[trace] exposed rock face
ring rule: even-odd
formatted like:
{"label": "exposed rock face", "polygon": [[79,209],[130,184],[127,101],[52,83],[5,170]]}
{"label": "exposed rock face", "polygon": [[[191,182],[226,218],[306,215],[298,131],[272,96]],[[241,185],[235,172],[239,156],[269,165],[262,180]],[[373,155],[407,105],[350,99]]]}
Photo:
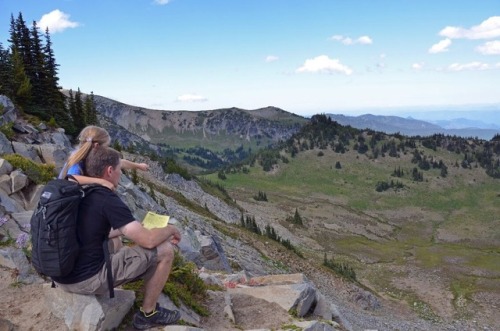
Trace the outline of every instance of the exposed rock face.
{"label": "exposed rock face", "polygon": [[168,142],[169,135],[181,135],[185,133],[193,134],[208,140],[213,136],[224,134],[234,136],[236,140],[243,140],[248,141],[265,138],[267,140],[276,142],[287,139],[301,127],[307,120],[299,116],[288,113],[278,108],[270,107],[253,110],[248,110],[233,108],[194,112],[172,111],[163,111],[131,106],[95,95],[96,108],[99,113],[110,119],[115,123],[142,138],[153,143]]}

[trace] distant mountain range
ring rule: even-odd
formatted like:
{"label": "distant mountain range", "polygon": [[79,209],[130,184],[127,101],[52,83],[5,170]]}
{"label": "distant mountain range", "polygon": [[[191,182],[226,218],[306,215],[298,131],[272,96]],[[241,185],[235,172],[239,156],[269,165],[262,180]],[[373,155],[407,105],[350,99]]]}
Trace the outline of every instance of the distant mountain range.
{"label": "distant mountain range", "polygon": [[[254,151],[286,140],[298,132],[309,119],[275,107],[268,107],[251,110],[232,108],[197,111],[187,111],[155,110],[127,105],[111,99],[95,95],[96,111],[100,114],[101,123],[121,146],[133,147],[136,151],[174,157],[182,163],[189,164],[193,171],[203,169],[214,169],[230,163],[240,161],[246,157],[250,150]],[[490,141],[496,134],[500,134],[500,127],[482,122],[491,119],[485,115],[473,120],[463,117],[452,119],[445,118],[431,122],[416,119],[411,116],[406,117],[365,114],[360,116],[352,116],[332,114],[325,114],[342,125],[362,129],[369,129],[390,134],[399,133],[406,136],[428,136],[439,133],[447,135],[465,137],[475,137]]]}
{"label": "distant mountain range", "polygon": [[464,118],[459,118],[447,120],[435,120],[431,122],[415,119],[411,117],[388,116],[367,114],[358,116],[350,116],[339,114],[325,114],[342,125],[349,126],[360,129],[369,129],[384,132],[389,134],[398,133],[409,136],[427,136],[440,133],[447,135],[466,137],[477,137],[481,139],[490,140],[497,134],[500,134],[500,128],[498,125],[487,123],[477,120],[472,120]]}

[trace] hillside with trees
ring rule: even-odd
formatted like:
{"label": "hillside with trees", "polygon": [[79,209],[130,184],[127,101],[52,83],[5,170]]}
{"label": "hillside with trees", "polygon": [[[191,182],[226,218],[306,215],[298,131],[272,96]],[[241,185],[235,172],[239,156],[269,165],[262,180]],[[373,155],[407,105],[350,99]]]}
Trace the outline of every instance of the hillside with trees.
{"label": "hillside with trees", "polygon": [[63,127],[69,135],[74,135],[87,125],[97,123],[97,114],[93,98],[93,94],[83,97],[79,89],[76,93],[69,91],[69,98],[63,94],[59,85],[58,66],[53,49],[49,30],[47,29],[42,33],[34,20],[30,29],[20,12],[16,19],[12,14],[8,40],[10,44],[6,47],[0,43],[0,93],[8,97],[27,115],[31,115],[54,126]]}
{"label": "hillside with trees", "polygon": [[[388,157],[397,159],[402,155],[411,154],[414,166],[410,174],[414,180],[423,181],[422,172],[432,169],[439,169],[441,177],[446,177],[448,166],[459,166],[464,169],[481,168],[491,177],[500,179],[500,135],[496,135],[489,141],[476,138],[467,138],[437,134],[426,137],[415,136],[411,137],[395,134],[387,134],[371,130],[362,130],[353,128],[349,126],[342,126],[325,115],[315,115],[299,132],[275,149],[269,149],[259,152],[256,158],[265,171],[269,171],[280,162],[287,162],[287,157],[296,157],[299,153],[309,150],[318,150],[318,156],[328,149],[340,154],[344,153],[351,149],[360,155],[364,155],[371,160],[378,160]],[[461,159],[453,164],[446,165],[442,160],[425,155],[425,150],[437,151],[438,149],[456,154]],[[404,173],[395,171],[398,178]]]}
{"label": "hillside with trees", "polygon": [[[499,180],[500,136],[487,141],[479,139],[440,135],[425,137],[410,137],[343,126],[323,115],[317,115],[296,134],[276,148],[270,148],[260,151],[246,162],[229,167],[205,178],[221,186],[248,212],[254,229],[272,229],[271,233],[283,240],[288,240],[291,246],[308,260],[323,261],[323,265],[353,281],[361,283],[379,296],[405,302],[423,318],[435,321],[445,319],[462,320],[474,315],[476,319],[488,318],[481,312],[500,298],[498,283],[500,272],[498,261],[500,238]],[[264,191],[266,199],[260,199]]]}

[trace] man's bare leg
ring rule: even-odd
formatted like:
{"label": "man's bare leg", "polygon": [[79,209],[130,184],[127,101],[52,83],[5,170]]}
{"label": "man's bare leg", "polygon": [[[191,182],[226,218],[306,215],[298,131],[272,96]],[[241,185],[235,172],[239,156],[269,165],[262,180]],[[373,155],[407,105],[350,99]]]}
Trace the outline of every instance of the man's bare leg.
{"label": "man's bare leg", "polygon": [[143,303],[142,307],[144,312],[150,313],[155,309],[157,301],[170,274],[174,258],[174,246],[170,242],[166,241],[157,247],[157,251],[158,265],[153,275],[145,284],[145,290]]}

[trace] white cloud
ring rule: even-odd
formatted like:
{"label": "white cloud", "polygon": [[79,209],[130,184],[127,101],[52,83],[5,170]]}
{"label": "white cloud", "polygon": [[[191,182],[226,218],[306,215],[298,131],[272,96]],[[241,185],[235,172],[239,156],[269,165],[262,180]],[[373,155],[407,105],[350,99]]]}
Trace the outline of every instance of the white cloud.
{"label": "white cloud", "polygon": [[448,47],[450,46],[452,42],[451,40],[447,38],[448,39],[444,39],[433,45],[431,47],[428,51],[429,53],[434,54],[438,53],[447,52],[448,51]]}
{"label": "white cloud", "polygon": [[361,44],[372,44],[373,42],[371,38],[367,36],[362,36],[357,39],[357,42]]}
{"label": "white cloud", "polygon": [[269,63],[274,62],[279,60],[279,57],[273,55],[269,55],[265,58],[265,62]]}
{"label": "white cloud", "polygon": [[439,33],[439,35],[449,38],[454,39],[488,39],[495,38],[500,36],[500,16],[494,16],[487,19],[480,24],[469,29],[464,28],[460,27],[448,26],[443,29]]}
{"label": "white cloud", "polygon": [[335,35],[330,38],[330,39],[336,41],[338,41],[346,45],[360,44],[365,45],[371,44],[373,43],[372,39],[368,36],[362,36],[354,40],[353,39],[349,37],[345,37],[341,35]]}
{"label": "white cloud", "polygon": [[349,67],[342,64],[340,62],[338,59],[331,59],[325,55],[321,55],[311,59],[307,59],[304,64],[300,68],[296,69],[296,72],[301,73],[326,73],[330,74],[337,73],[341,73],[346,75],[350,75],[353,71]]}
{"label": "white cloud", "polygon": [[476,51],[482,54],[487,55],[500,55],[500,40],[495,40],[497,41],[491,41],[477,47],[476,46]]}
{"label": "white cloud", "polygon": [[416,70],[417,71],[422,70],[424,66],[424,63],[422,62],[418,63],[416,63],[412,64],[412,69]]}
{"label": "white cloud", "polygon": [[70,15],[63,12],[57,9],[49,13],[43,15],[41,19],[37,23],[38,27],[43,31],[48,27],[50,33],[62,32],[68,28],[75,28],[81,25],[77,22],[70,21]]}
{"label": "white cloud", "polygon": [[164,5],[168,4],[171,0],[154,0],[154,3],[160,5]]}
{"label": "white cloud", "polygon": [[476,61],[474,62],[464,64],[454,63],[449,66],[448,66],[447,70],[450,71],[456,72],[463,71],[472,71],[487,70],[493,68],[488,64],[484,63]]}
{"label": "white cloud", "polygon": [[185,94],[177,97],[176,101],[181,102],[204,102],[208,101],[208,99],[202,96],[195,94]]}

